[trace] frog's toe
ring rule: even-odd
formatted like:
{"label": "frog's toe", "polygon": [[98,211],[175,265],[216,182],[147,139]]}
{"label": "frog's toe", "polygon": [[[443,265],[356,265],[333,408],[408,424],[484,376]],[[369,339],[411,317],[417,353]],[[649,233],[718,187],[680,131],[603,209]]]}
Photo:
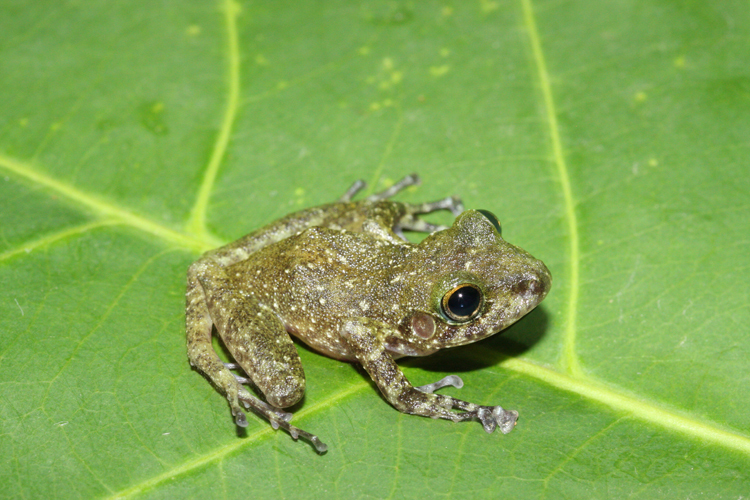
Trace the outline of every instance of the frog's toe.
{"label": "frog's toe", "polygon": [[477,410],[476,415],[484,429],[487,433],[491,433],[496,429],[497,424],[493,418],[491,410],[485,407],[481,407]]}
{"label": "frog's toe", "polygon": [[237,399],[228,398],[232,414],[235,420],[236,425],[244,428],[248,426],[248,423],[245,412],[240,407]]}
{"label": "frog's toe", "polygon": [[394,184],[389,188],[381,192],[372,195],[367,198],[367,200],[374,202],[387,199],[393,196],[407,187],[421,184],[421,180],[417,174],[413,173],[406,176]]}
{"label": "frog's toe", "polygon": [[351,201],[353,197],[363,189],[365,188],[367,184],[364,180],[359,179],[353,183],[351,187],[339,198],[338,202],[347,202]]}
{"label": "frog's toe", "polygon": [[403,236],[403,230],[418,232],[430,233],[441,230],[446,229],[448,226],[434,224],[415,217],[406,217],[395,225],[393,229],[394,233],[406,240]]}
{"label": "frog's toe", "polygon": [[327,450],[327,445],[321,441],[320,440],[317,436],[313,436],[311,440],[312,443],[316,449],[317,452],[321,454],[325,453]]}
{"label": "frog's toe", "polygon": [[446,387],[451,386],[459,389],[463,387],[463,381],[459,376],[455,375],[449,375],[436,382],[429,384],[417,387],[415,388],[422,392],[428,393],[432,393],[437,390]]}
{"label": "frog's toe", "polygon": [[422,203],[420,204],[408,205],[411,214],[424,214],[442,210],[449,210],[455,217],[464,212],[464,206],[460,198],[455,196],[451,196],[435,201]]}
{"label": "frog's toe", "polygon": [[425,204],[426,213],[427,213],[439,210],[447,210],[451,212],[453,216],[459,216],[464,210],[464,206],[461,199],[456,196],[451,196],[434,202]]}
{"label": "frog's toe", "polygon": [[245,413],[240,410],[238,410],[234,415],[236,425],[240,427],[247,428],[248,424]]}
{"label": "frog's toe", "polygon": [[[251,382],[249,379],[233,373],[232,374],[235,380],[240,384],[245,385]],[[241,369],[240,365],[235,363],[223,363],[225,367],[229,370]]]}
{"label": "frog's toe", "polygon": [[495,421],[503,434],[506,434],[513,430],[516,424],[519,415],[517,411],[513,410],[505,410],[499,406],[493,407],[492,414]]}

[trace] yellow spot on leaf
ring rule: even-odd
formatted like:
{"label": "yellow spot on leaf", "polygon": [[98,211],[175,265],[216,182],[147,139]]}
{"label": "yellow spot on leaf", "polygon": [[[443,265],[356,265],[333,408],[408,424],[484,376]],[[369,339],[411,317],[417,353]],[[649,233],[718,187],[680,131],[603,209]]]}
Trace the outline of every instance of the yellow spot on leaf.
{"label": "yellow spot on leaf", "polygon": [[358,49],[358,53],[363,56],[368,55],[370,54],[371,50],[372,49],[368,46],[363,46]]}
{"label": "yellow spot on leaf", "polygon": [[429,69],[430,74],[433,76],[437,77],[442,76],[449,72],[451,66],[447,65],[442,65],[440,66],[431,66]]}
{"label": "yellow spot on leaf", "polygon": [[685,56],[678,56],[674,61],[674,66],[681,69],[685,67],[686,65],[686,60]]}
{"label": "yellow spot on leaf", "polygon": [[441,48],[439,52],[440,56],[443,57],[448,57],[451,53],[450,49],[446,48]]}
{"label": "yellow spot on leaf", "polygon": [[441,10],[441,15],[444,17],[449,17],[453,15],[454,11],[453,7],[449,6],[443,6]]}
{"label": "yellow spot on leaf", "polygon": [[635,101],[638,102],[642,102],[646,101],[648,96],[647,95],[646,93],[641,91],[642,92],[637,92],[634,97]]}
{"label": "yellow spot on leaf", "polygon": [[488,13],[498,9],[499,7],[498,2],[489,0],[480,0],[480,7],[483,13]]}
{"label": "yellow spot on leaf", "polygon": [[190,36],[197,36],[201,33],[202,29],[199,25],[189,25],[186,30],[186,34]]}

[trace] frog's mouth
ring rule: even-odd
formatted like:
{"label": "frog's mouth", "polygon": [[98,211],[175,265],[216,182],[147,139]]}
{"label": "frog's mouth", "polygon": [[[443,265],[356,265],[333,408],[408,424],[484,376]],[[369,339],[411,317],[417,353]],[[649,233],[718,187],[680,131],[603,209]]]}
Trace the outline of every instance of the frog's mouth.
{"label": "frog's mouth", "polygon": [[397,338],[389,338],[386,342],[386,350],[391,353],[393,358],[397,359],[404,356],[412,356],[416,357],[429,355],[439,350],[439,347],[429,347],[429,348],[421,346],[419,347]]}

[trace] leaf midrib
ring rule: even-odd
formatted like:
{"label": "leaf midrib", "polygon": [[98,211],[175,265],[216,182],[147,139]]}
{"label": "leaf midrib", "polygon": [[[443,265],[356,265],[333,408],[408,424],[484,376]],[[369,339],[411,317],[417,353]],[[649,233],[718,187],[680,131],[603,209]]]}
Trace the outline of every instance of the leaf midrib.
{"label": "leaf midrib", "polygon": [[578,225],[574,199],[569,172],[563,150],[555,103],[545,57],[537,27],[531,0],[521,0],[524,22],[528,35],[532,53],[532,58],[537,74],[550,140],[553,160],[562,191],[565,219],[569,237],[569,291],[565,332],[563,338],[562,371],[574,376],[581,376],[582,372],[576,350],[576,324],[579,290],[579,246]]}
{"label": "leaf midrib", "polygon": [[226,46],[227,54],[227,99],[225,111],[220,130],[218,134],[194,204],[187,225],[187,232],[198,236],[199,239],[207,239],[210,235],[206,226],[206,214],[215,181],[222,161],[225,156],[231,137],[232,131],[238,111],[240,102],[240,55],[239,42],[236,18],[239,12],[239,6],[232,0],[224,0],[224,18],[227,34]]}

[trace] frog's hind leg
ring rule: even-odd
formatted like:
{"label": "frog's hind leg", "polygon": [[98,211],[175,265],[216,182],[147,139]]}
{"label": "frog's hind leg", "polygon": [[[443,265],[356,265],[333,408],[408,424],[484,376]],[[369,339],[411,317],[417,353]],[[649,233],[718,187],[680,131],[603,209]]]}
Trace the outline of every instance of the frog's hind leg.
{"label": "frog's hind leg", "polygon": [[[293,405],[301,399],[305,390],[305,376],[296,348],[280,320],[269,310],[261,306],[251,297],[242,297],[226,274],[226,269],[207,259],[194,263],[188,274],[188,353],[191,363],[206,375],[227,398],[238,426],[247,427],[247,421],[239,402],[269,421],[274,429],[283,428],[295,439],[302,437],[311,442],[319,453],[324,453],[328,447],[315,436],[289,424],[292,415],[278,409]],[[211,344],[211,327],[213,323],[223,342],[235,360],[254,384],[266,397],[268,403],[263,402],[243,387],[242,383],[248,381],[234,375],[215,353]]]}

